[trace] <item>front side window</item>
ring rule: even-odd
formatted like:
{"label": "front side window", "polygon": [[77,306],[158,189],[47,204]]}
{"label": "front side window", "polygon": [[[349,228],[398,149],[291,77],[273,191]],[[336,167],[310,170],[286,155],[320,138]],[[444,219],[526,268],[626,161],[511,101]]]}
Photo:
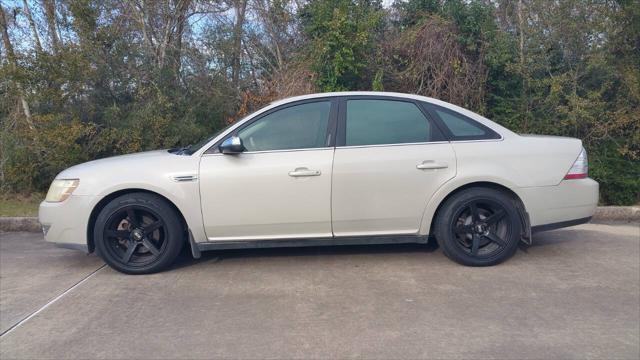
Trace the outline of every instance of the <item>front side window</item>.
{"label": "front side window", "polygon": [[238,135],[242,140],[247,151],[262,151],[295,149],[318,148],[327,146],[326,141],[331,105],[330,101],[321,101],[291,106],[271,113],[261,118],[239,131]]}
{"label": "front side window", "polygon": [[450,132],[452,140],[471,140],[494,139],[500,139],[499,135],[490,129],[483,125],[463,115],[448,109],[441,108],[437,106],[432,106],[433,111],[436,115]]}
{"label": "front side window", "polygon": [[389,144],[417,143],[433,141],[434,131],[430,123],[417,106],[410,102],[387,100],[347,100],[345,146]]}

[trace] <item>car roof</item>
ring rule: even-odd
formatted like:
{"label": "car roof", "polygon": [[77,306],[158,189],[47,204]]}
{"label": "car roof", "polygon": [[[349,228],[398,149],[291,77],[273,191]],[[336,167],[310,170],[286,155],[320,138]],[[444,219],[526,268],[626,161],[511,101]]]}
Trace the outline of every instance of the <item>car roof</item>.
{"label": "car roof", "polygon": [[493,125],[497,125],[490,120],[472,111],[462,107],[434,98],[413,94],[393,92],[365,91],[345,91],[343,92],[334,92],[316,93],[291,97],[286,98],[275,101],[264,107],[270,109],[282,105],[293,102],[311,99],[332,97],[351,96],[389,97],[392,97],[402,99],[411,99],[431,103],[454,111],[465,115],[482,123],[489,122]]}
{"label": "car roof", "polygon": [[[332,97],[349,96],[381,96],[411,99],[438,103],[442,101],[436,99],[419,95],[405,93],[372,91],[344,91],[342,92],[334,92],[316,93],[297,96],[290,97],[274,101],[270,105],[279,105],[297,101],[318,98]],[[450,104],[442,102],[444,104]]]}
{"label": "car roof", "polygon": [[443,107],[467,116],[501,133],[508,132],[513,134],[510,130],[505,128],[481,115],[462,107],[434,98],[413,94],[393,92],[367,91],[346,91],[342,92],[335,92],[317,93],[291,97],[275,101],[266,107],[270,109],[280,105],[298,101],[319,98],[350,96],[390,97],[405,99],[411,99],[426,102]]}

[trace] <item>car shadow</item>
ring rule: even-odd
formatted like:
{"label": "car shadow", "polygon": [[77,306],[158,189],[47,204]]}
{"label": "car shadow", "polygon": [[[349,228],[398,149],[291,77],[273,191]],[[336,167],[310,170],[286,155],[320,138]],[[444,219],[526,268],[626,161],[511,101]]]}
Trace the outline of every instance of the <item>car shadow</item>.
{"label": "car shadow", "polygon": [[526,248],[535,247],[539,247],[553,245],[561,243],[579,242],[582,239],[590,234],[593,234],[593,230],[587,230],[573,229],[569,228],[567,229],[563,229],[546,231],[533,234],[532,241],[532,245],[527,245]]}
{"label": "car shadow", "polygon": [[[583,242],[585,238],[593,238],[595,234],[598,234],[601,238],[606,239],[614,235],[606,231],[591,228],[587,229],[581,228],[568,227],[560,229],[539,232],[533,234],[532,245],[520,244],[520,249],[526,252],[529,249],[534,248],[547,247],[562,244],[566,244],[575,243],[579,245]],[[619,224],[626,225],[631,223],[618,222],[612,224]],[[605,224],[609,225],[613,223],[605,223]]]}
{"label": "car shadow", "polygon": [[206,262],[218,262],[227,259],[237,258],[292,257],[319,256],[338,256],[372,254],[415,253],[419,252],[430,253],[435,252],[439,247],[435,240],[431,239],[425,244],[414,243],[406,244],[383,244],[361,245],[342,245],[298,247],[257,248],[203,251],[199,259],[194,259],[188,246],[184,248],[179,256],[168,270],[173,270],[191,266]]}

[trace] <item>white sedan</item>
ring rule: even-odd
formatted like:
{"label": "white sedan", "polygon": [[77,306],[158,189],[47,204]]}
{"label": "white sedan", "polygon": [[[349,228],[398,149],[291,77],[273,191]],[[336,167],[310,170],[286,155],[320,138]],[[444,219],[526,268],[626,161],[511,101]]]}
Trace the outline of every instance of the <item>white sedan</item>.
{"label": "white sedan", "polygon": [[347,92],[306,95],[275,102],[203,141],[188,148],[152,151],[92,161],[66,169],[56,177],[38,211],[46,241],[88,252],[96,251],[111,267],[127,274],[153,273],[170,265],[185,245],[197,259],[202,251],[234,248],[427,242],[432,235],[448,257],[463,265],[484,266],[500,263],[515,253],[521,240],[530,244],[532,232],[588,222],[598,202],[598,183],[588,177],[587,155],[579,139],[559,137],[519,135],[475,113],[443,101],[415,95],[379,92]]}

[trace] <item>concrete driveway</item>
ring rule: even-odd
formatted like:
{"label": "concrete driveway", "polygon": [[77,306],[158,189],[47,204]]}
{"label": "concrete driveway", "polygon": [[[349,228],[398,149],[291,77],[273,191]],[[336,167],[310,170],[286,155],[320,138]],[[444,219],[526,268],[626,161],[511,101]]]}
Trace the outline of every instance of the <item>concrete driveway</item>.
{"label": "concrete driveway", "polygon": [[451,262],[434,246],[409,245],[247,250],[205,253],[200,261],[183,256],[173,270],[146,276],[125,276],[110,269],[94,256],[57,248],[44,242],[40,235],[31,233],[2,233],[0,241],[0,358],[428,358],[640,358],[640,226],[636,224],[602,225],[590,224],[536,235],[535,244],[501,266],[486,268],[467,268]]}

